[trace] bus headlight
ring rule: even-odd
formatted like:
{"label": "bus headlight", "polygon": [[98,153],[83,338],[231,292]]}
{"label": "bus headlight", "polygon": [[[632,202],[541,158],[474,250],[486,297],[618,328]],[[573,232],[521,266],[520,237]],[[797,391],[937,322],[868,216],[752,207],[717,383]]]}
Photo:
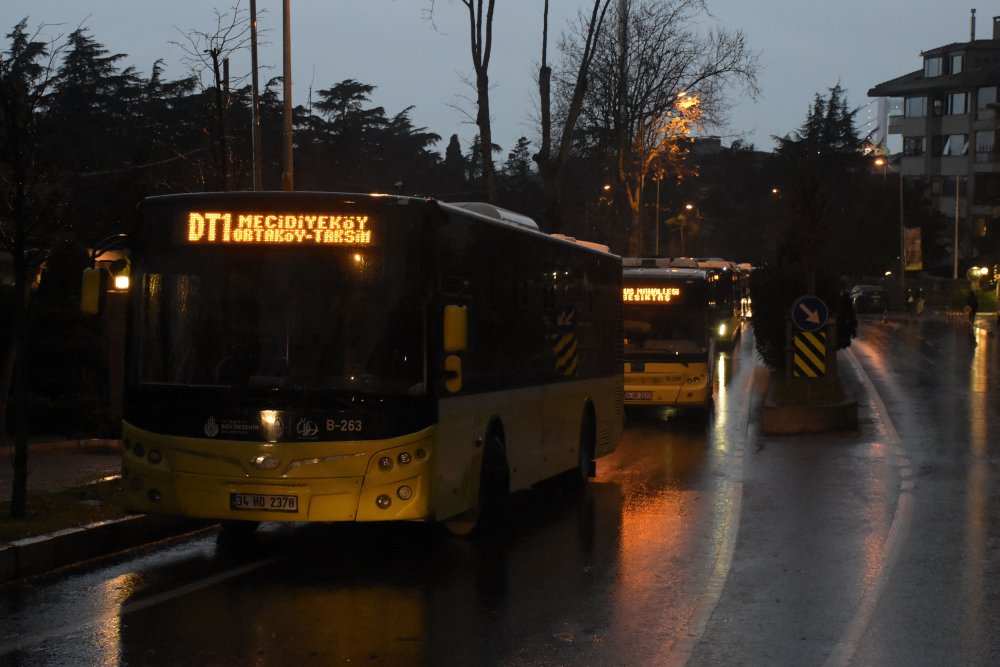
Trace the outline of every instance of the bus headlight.
{"label": "bus headlight", "polygon": [[387,472],[393,468],[393,462],[391,458],[387,456],[382,456],[379,461],[379,467],[383,472]]}
{"label": "bus headlight", "polygon": [[410,499],[413,494],[412,488],[404,485],[405,486],[400,486],[397,490],[397,495],[400,499],[405,501]]}
{"label": "bus headlight", "polygon": [[390,497],[384,494],[380,494],[376,499],[376,504],[378,508],[384,510],[390,507],[392,502]]}
{"label": "bus headlight", "polygon": [[399,454],[398,459],[399,463],[405,465],[410,463],[412,459],[410,452],[403,452]]}
{"label": "bus headlight", "polygon": [[724,337],[726,334],[726,326],[724,323],[719,325],[718,333],[719,337]]}

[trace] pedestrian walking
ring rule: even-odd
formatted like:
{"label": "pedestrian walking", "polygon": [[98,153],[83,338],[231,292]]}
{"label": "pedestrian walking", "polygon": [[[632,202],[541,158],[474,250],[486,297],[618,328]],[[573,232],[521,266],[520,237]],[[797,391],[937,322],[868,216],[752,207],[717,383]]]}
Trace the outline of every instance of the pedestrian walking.
{"label": "pedestrian walking", "polygon": [[911,314],[914,309],[914,296],[912,288],[908,288],[907,291],[905,305],[905,311],[907,315]]}
{"label": "pedestrian walking", "polygon": [[968,316],[970,326],[973,325],[975,320],[978,309],[978,300],[974,290],[970,288],[967,297],[967,304],[964,310]]}
{"label": "pedestrian walking", "polygon": [[974,345],[976,344],[975,327],[975,320],[978,309],[978,300],[973,289],[970,287],[967,297],[967,303],[964,309],[968,317],[969,323],[969,335],[971,340]]}
{"label": "pedestrian walking", "polygon": [[921,315],[925,307],[925,301],[922,288],[918,288],[916,298],[916,311],[917,315]]}

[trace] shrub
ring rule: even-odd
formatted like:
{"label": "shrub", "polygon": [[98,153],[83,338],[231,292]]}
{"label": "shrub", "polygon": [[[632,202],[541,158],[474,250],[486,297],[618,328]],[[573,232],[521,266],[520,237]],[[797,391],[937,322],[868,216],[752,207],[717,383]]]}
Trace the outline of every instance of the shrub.
{"label": "shrub", "polygon": [[[751,293],[753,301],[753,314],[752,319],[756,348],[762,362],[773,370],[784,370],[786,366],[786,333],[792,306],[797,299],[807,293],[807,282],[804,271],[794,262],[780,261],[755,269],[751,274]],[[816,296],[826,303],[832,318],[852,313],[837,313],[838,307],[842,310],[850,303],[841,297],[834,281],[824,276],[816,276]],[[850,338],[838,335],[837,345],[838,350],[850,344]]]}

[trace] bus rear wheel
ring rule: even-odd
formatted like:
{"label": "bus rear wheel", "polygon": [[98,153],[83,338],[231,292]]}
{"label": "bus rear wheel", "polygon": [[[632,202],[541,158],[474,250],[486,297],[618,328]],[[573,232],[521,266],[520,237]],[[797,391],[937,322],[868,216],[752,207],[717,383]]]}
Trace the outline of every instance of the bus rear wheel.
{"label": "bus rear wheel", "polygon": [[578,448],[578,464],[576,469],[572,471],[572,482],[581,489],[586,485],[588,480],[596,475],[596,422],[592,412],[588,410],[582,415]]}
{"label": "bus rear wheel", "polygon": [[474,507],[443,522],[449,533],[456,536],[479,535],[499,523],[504,513],[509,492],[509,470],[506,458],[504,442],[495,434],[490,434],[485,443],[481,467],[478,502]]}

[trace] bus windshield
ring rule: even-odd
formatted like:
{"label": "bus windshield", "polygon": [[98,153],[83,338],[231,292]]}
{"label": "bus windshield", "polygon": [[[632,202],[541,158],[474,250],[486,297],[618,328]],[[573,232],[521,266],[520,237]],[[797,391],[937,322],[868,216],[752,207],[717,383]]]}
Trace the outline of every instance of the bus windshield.
{"label": "bus windshield", "polygon": [[703,354],[707,351],[705,309],[688,306],[680,306],[668,308],[658,305],[630,305],[625,307],[624,317],[625,353],[628,358],[643,357],[660,357],[664,355]]}
{"label": "bus windshield", "polygon": [[412,395],[424,393],[424,321],[419,282],[412,277],[421,273],[408,265],[420,256],[400,238],[395,243],[365,249],[172,247],[146,248],[138,273],[142,278],[132,324],[134,382],[140,384],[201,386],[278,391],[307,391],[328,390],[383,394]]}

